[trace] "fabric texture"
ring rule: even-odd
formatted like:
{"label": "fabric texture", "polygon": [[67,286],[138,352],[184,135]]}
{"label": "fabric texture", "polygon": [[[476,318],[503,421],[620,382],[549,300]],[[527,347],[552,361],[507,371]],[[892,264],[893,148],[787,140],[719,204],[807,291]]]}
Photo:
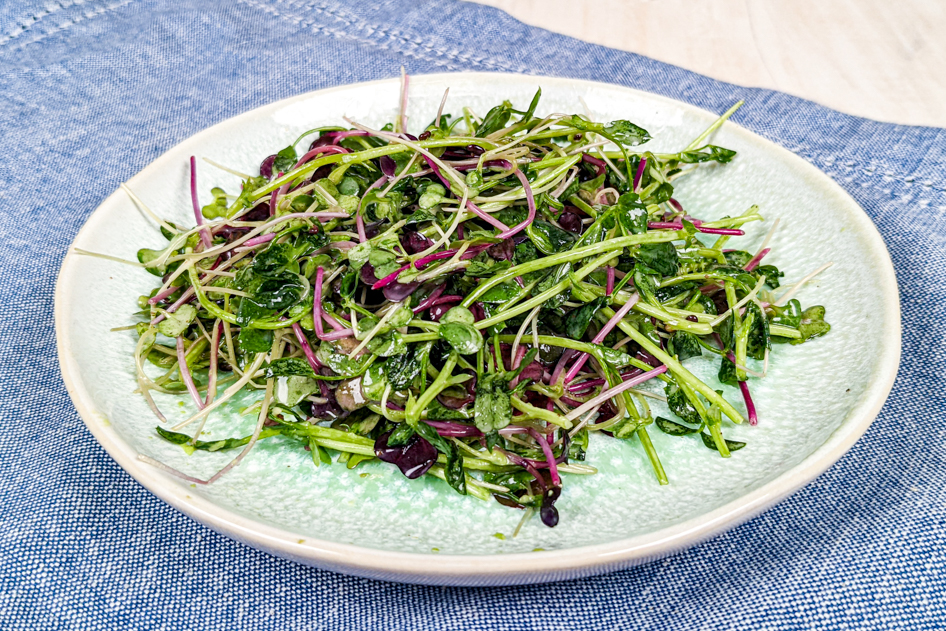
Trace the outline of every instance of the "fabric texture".
{"label": "fabric texture", "polygon": [[[0,3],[0,129],[5,157],[0,168],[0,418],[0,628],[14,630],[95,629],[399,629],[946,629],[946,396],[944,344],[946,337],[946,131],[878,123],[846,115],[785,94],[729,85],[639,56],[591,45],[521,24],[500,11],[452,0],[237,0],[226,2],[139,0],[10,0]],[[321,571],[269,556],[217,535],[157,500],[116,465],[82,425],[59,376],[52,319],[55,277],[70,241],[101,200],[171,146],[212,124],[266,103],[310,90],[397,75],[402,64],[412,73],[487,70],[592,79],[640,88],[721,112],[738,98],[748,101],[733,120],[800,155],[835,179],[859,202],[878,226],[894,258],[903,306],[903,360],[892,396],[868,432],[836,466],[791,498],[748,523],[688,551],[635,569],[560,584],[501,588],[436,588],[375,582]]]}

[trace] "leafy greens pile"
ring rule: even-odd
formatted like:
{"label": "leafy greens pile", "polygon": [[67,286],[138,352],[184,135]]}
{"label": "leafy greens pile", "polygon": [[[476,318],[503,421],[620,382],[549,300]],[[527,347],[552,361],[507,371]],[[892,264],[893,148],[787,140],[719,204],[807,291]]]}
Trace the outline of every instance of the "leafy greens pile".
{"label": "leafy greens pile", "polygon": [[[598,124],[581,115],[536,117],[541,89],[524,112],[506,101],[479,117],[467,107],[459,117],[441,114],[416,137],[406,132],[405,95],[397,123],[376,131],[360,125],[313,129],[265,160],[235,195],[214,187],[210,204],[199,207],[191,157],[191,189],[197,226],[189,229],[159,220],[166,245],[138,251],[139,264],[161,279],[161,286],[142,298],[135,358],[140,389],[160,420],[167,422],[150,393],[178,393],[192,398],[198,412],[170,429],[156,428],[162,438],[194,451],[242,450],[219,474],[198,483],[211,483],[237,464],[258,441],[281,435],[310,451],[314,465],[343,462],[349,469],[372,459],[394,464],[408,478],[434,474],[458,492],[539,513],[545,525],[556,526],[563,474],[591,474],[595,469],[583,463],[592,431],[641,444],[661,484],[668,480],[648,433],[650,427],[728,456],[746,444],[723,438],[724,426],[745,421],[742,411],[684,366],[700,356],[718,356],[720,383],[739,390],[752,425],[757,419],[747,383],[750,359],[767,363],[772,343],[800,344],[829,332],[822,306],[805,309],[788,295],[774,299],[783,272],[761,262],[769,250],[764,246],[755,254],[725,246],[746,224],[763,219],[755,206],[736,216],[707,222],[691,217],[673,196],[676,180],[705,163],[729,163],[736,152],[703,142],[737,109],[732,109],[679,154],[657,154],[633,149],[649,140],[647,131],[625,120]],[[206,441],[199,438],[212,411],[243,390],[261,391],[262,398],[247,410],[259,419],[251,436]],[[648,400],[664,399],[675,420],[652,415]],[[652,378],[663,382],[663,394],[637,387]],[[157,378],[145,373],[146,363],[164,370]]]}

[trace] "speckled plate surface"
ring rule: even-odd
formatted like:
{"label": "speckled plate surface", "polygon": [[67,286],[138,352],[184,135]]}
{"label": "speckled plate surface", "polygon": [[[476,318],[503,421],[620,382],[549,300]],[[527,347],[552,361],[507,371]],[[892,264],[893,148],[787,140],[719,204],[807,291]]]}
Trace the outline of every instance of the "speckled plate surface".
{"label": "speckled plate surface", "polygon": [[[597,476],[566,476],[558,527],[549,530],[535,518],[513,539],[521,512],[456,494],[438,479],[406,480],[393,466],[367,462],[350,471],[342,465],[313,467],[308,453],[279,437],[262,442],[237,469],[210,488],[197,488],[136,460],[143,453],[199,477],[209,476],[233,456],[232,452],[188,455],[154,435],[155,420],[136,388],[132,358],[136,334],[109,330],[131,323],[137,297],[154,287],[154,277],[139,269],[70,252],[64,260],[57,287],[55,316],[61,366],[71,396],[91,432],[122,467],[160,498],[211,528],[262,550],[323,568],[382,579],[435,584],[497,585],[575,578],[648,561],[692,545],[748,519],[804,485],[835,462],[868,427],[891,389],[900,355],[900,312],[893,268],[881,238],[862,209],[828,177],[793,154],[734,124],[726,124],[713,141],[740,153],[730,165],[706,167],[678,182],[675,195],[694,216],[711,219],[759,205],[767,223],[749,225],[748,235],[731,242],[750,251],[757,248],[775,217],[782,219],[767,260],[786,272],[783,283],[791,284],[828,261],[835,265],[800,292],[803,305],[823,304],[833,328],[829,336],[798,347],[775,346],[767,378],[751,382],[761,421],[757,427],[726,426],[726,436],[749,444],[727,461],[693,440],[650,432],[672,483],[660,488],[638,443],[593,436],[588,463],[601,470]],[[244,172],[253,172],[261,158],[314,126],[341,123],[344,115],[375,126],[394,119],[398,105],[397,79],[319,91],[282,101],[220,123],[173,148],[127,183],[155,211],[174,222],[193,223],[187,186],[189,155],[205,157]],[[506,97],[523,107],[539,85],[543,88],[542,112],[582,112],[581,96],[597,120],[629,119],[648,129],[655,139],[647,146],[656,152],[682,148],[716,116],[682,103],[630,89],[584,81],[492,74],[446,74],[413,77],[409,104],[413,130],[433,118],[445,87],[451,87],[447,112],[467,105],[482,113]],[[163,244],[160,233],[121,191],[104,200],[78,235],[73,246],[132,260],[138,248]],[[236,414],[244,399],[211,418],[210,438],[248,434],[256,420]],[[214,184],[236,191],[239,178],[200,162],[198,187],[203,197]],[[189,400],[156,397],[172,423],[192,413]],[[716,361],[695,359],[687,363],[697,375],[715,385]],[[728,397],[742,407],[738,394],[729,390]],[[804,229],[817,218],[818,230]]]}

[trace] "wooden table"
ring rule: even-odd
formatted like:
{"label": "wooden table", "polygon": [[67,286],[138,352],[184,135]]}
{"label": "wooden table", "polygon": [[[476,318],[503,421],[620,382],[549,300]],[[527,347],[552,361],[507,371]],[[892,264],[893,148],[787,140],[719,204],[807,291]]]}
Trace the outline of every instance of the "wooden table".
{"label": "wooden table", "polygon": [[504,10],[524,22],[590,42],[638,53],[735,84],[769,88],[800,96],[844,112],[887,122],[946,127],[946,0],[475,0]]}

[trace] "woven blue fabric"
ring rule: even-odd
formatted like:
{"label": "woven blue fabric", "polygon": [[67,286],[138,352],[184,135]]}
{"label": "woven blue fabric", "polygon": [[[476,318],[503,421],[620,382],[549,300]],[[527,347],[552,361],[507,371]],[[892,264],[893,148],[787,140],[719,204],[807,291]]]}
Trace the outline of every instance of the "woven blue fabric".
{"label": "woven blue fabric", "polygon": [[[0,132],[5,157],[0,168],[0,546],[0,628],[13,630],[98,629],[336,629],[946,629],[946,397],[944,343],[946,336],[946,131],[863,121],[787,95],[732,86],[635,55],[594,46],[524,25],[493,9],[455,1],[397,0],[236,0],[218,3],[150,0],[10,0],[0,3]],[[124,473],[93,440],[71,404],[58,372],[52,323],[54,279],[69,242],[102,199],[171,146],[212,124],[265,103],[318,88],[396,75],[403,64],[412,74],[454,70],[495,70],[593,79],[641,88],[719,112],[739,98],[748,101],[733,120],[788,148],[823,170],[854,196],[878,226],[892,252],[903,299],[904,359],[891,398],[872,428],[836,466],[792,498],[750,522],[689,551],[636,569],[555,585],[491,589],[435,588],[382,583],[323,572],[269,556],[219,536],[161,503]]]}

